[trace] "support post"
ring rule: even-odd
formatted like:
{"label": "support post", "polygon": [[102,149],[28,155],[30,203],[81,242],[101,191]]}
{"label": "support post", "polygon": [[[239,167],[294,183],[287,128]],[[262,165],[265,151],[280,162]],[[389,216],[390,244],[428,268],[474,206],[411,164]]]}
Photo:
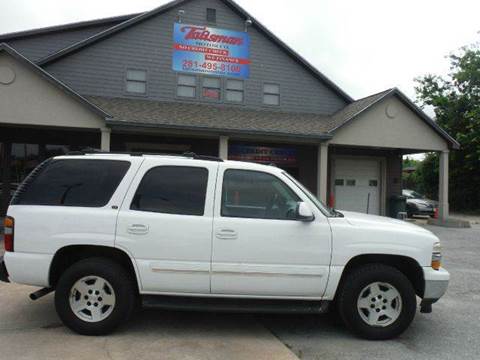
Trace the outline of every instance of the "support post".
{"label": "support post", "polygon": [[439,170],[439,219],[441,222],[445,222],[449,216],[449,151],[447,150],[440,153]]}
{"label": "support post", "polygon": [[228,160],[228,154],[229,138],[226,136],[220,136],[219,141],[219,157],[223,160]]}
{"label": "support post", "polygon": [[325,204],[327,204],[327,194],[328,172],[328,142],[324,142],[319,144],[318,148],[317,165],[317,197]]}
{"label": "support post", "polygon": [[110,128],[101,128],[101,150],[104,151],[109,152],[110,150],[111,130]]}
{"label": "support post", "polygon": [[2,183],[0,201],[0,217],[3,217],[5,215],[10,199],[10,191],[11,181],[10,177],[11,161],[11,153],[12,143],[8,142],[1,143],[2,148],[0,152],[1,156],[0,161],[0,165],[2,168],[2,177],[0,180]]}

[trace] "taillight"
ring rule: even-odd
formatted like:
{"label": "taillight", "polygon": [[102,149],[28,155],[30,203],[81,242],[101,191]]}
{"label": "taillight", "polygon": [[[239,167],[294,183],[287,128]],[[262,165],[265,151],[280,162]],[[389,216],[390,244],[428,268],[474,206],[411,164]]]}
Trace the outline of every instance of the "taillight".
{"label": "taillight", "polygon": [[9,252],[13,252],[14,250],[14,218],[9,216],[6,216],[4,220],[4,243],[5,251]]}

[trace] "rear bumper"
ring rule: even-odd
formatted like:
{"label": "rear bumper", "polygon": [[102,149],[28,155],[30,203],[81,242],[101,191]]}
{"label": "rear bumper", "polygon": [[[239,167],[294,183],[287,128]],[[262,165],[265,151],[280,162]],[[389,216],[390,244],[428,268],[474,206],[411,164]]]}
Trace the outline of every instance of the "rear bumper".
{"label": "rear bumper", "polygon": [[442,268],[439,270],[435,270],[430,267],[424,267],[423,269],[424,273],[425,285],[423,300],[433,303],[439,299],[446,293],[450,279],[450,275],[447,270]]}
{"label": "rear bumper", "polygon": [[0,281],[9,283],[9,276],[6,268],[3,255],[1,256],[0,257]]}

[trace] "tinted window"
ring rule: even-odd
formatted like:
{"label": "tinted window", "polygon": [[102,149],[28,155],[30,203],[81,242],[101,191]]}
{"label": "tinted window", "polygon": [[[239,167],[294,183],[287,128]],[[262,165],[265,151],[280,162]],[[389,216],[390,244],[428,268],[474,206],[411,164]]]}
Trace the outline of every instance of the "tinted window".
{"label": "tinted window", "polygon": [[110,199],[130,166],[130,162],[122,161],[100,160],[87,160],[74,159],[70,160],[55,160],[49,163],[32,179],[28,179],[29,183],[21,189],[16,201],[17,204],[26,205],[78,206],[81,207],[101,207],[106,205]]}
{"label": "tinted window", "polygon": [[301,200],[291,189],[275,176],[261,172],[241,170],[228,170],[224,173],[221,216],[230,217],[259,218],[266,219],[295,219],[297,203]]}
{"label": "tinted window", "polygon": [[170,214],[189,215],[195,215],[200,216],[204,214],[206,191],[208,180],[208,170],[204,168],[190,167],[163,166],[151,169],[145,175],[138,188],[131,205],[131,210],[137,210]]}

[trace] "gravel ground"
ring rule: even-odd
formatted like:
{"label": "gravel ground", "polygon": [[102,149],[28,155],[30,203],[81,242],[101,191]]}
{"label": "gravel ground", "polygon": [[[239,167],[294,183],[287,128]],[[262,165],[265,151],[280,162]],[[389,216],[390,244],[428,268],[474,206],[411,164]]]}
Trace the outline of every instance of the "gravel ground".
{"label": "gravel ground", "polygon": [[374,342],[357,339],[348,332],[334,315],[315,316],[264,316],[261,321],[301,359],[370,359],[430,359],[434,360],[445,359],[478,359],[480,352],[480,225],[472,225],[472,229],[453,229],[426,226],[440,238],[444,249],[444,264],[451,274],[451,282],[447,293],[433,308],[433,314],[422,314],[418,313],[412,325],[401,337],[390,341]]}

